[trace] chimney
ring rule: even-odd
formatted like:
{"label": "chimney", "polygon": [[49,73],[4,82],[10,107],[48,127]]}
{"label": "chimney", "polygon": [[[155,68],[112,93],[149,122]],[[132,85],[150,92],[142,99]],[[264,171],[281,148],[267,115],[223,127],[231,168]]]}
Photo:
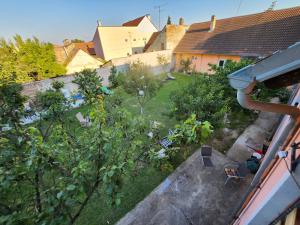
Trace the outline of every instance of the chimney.
{"label": "chimney", "polygon": [[179,25],[184,25],[184,20],[181,16],[179,19]]}
{"label": "chimney", "polygon": [[215,30],[216,24],[216,16],[214,15],[212,15],[211,19],[210,28],[209,32],[213,32]]}
{"label": "chimney", "polygon": [[97,21],[98,26],[102,26],[101,20],[99,18]]}
{"label": "chimney", "polygon": [[150,14],[146,14],[146,16],[151,22],[151,18]]}

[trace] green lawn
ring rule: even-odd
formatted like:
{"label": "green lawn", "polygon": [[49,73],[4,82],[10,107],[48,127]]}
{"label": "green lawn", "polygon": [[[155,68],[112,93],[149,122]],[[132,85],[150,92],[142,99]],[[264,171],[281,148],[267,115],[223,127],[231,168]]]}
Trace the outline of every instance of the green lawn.
{"label": "green lawn", "polygon": [[[170,100],[169,97],[172,92],[181,89],[187,85],[192,81],[192,77],[178,73],[174,73],[173,76],[176,77],[176,80],[172,80],[166,81],[158,92],[156,96],[147,103],[144,109],[144,114],[151,119],[161,123],[163,127],[161,128],[164,130],[171,128],[176,124],[176,120],[173,118],[169,118],[168,114],[171,108]],[[134,114],[140,114],[140,107],[137,101],[136,97],[130,96],[123,91],[123,95],[125,96],[125,100],[122,105]]]}
{"label": "green lawn", "polygon": [[[114,224],[135,206],[139,202],[143,199],[158,185],[168,176],[168,173],[159,171],[149,166],[140,170],[138,177],[137,176],[131,179],[127,180],[122,191],[123,196],[121,205],[117,207],[112,207],[109,202],[109,198],[104,194],[95,194],[88,204],[79,218],[76,224],[81,225],[101,225]],[[166,81],[158,92],[156,96],[147,103],[144,109],[144,114],[151,119],[161,123],[163,132],[172,127],[176,124],[176,120],[167,116],[171,106],[169,98],[171,92],[182,88],[193,80],[190,76],[175,73],[176,80]],[[140,109],[138,104],[136,98],[129,95],[122,91],[124,98],[123,106],[129,110],[132,114],[140,114]],[[69,116],[75,118],[75,114],[79,111],[84,113],[88,109],[84,106],[70,112]],[[104,193],[104,190],[100,190],[99,193]]]}

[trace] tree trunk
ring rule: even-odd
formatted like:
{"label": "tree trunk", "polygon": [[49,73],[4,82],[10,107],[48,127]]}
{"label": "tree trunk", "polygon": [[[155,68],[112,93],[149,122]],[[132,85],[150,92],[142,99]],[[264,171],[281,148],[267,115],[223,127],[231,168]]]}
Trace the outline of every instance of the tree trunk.
{"label": "tree trunk", "polygon": [[41,198],[40,193],[40,189],[39,187],[40,185],[39,170],[36,170],[35,175],[35,203],[37,211],[40,213],[42,212]]}

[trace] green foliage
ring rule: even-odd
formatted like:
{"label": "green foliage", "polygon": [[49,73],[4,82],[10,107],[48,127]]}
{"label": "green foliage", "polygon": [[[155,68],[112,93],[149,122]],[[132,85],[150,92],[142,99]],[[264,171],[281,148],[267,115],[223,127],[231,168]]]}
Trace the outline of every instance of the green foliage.
{"label": "green foliage", "polygon": [[117,75],[118,76],[116,67],[113,65],[110,70],[110,73],[109,80],[112,88],[115,88],[120,85],[118,81]]}
{"label": "green foliage", "polygon": [[[2,85],[0,88],[1,96],[1,119],[17,122],[17,126],[12,126],[10,130],[0,133],[0,218],[1,224],[74,224],[92,196],[99,191],[105,189],[106,193],[98,192],[110,196],[112,206],[117,206],[121,204],[122,198],[120,192],[126,179],[137,173],[141,161],[146,164],[148,157],[148,152],[156,145],[145,135],[149,128],[149,123],[142,117],[133,116],[125,110],[114,105],[105,109],[101,99],[91,106],[90,116],[91,120],[91,126],[84,129],[79,128],[80,132],[69,127],[68,123],[75,123],[65,117],[66,102],[60,90],[62,84],[56,82],[51,86],[57,90],[50,89],[37,95],[37,109],[44,111],[48,115],[52,115],[51,120],[45,120],[41,123],[35,123],[30,126],[21,126],[19,122],[22,115],[23,107],[24,98],[20,95],[21,86],[17,84]],[[12,119],[3,116],[8,114]]]}
{"label": "green foliage", "polygon": [[43,92],[38,92],[36,95],[34,102],[34,107],[37,112],[42,112],[41,117],[43,119],[51,119],[55,120],[62,119],[63,115],[63,113],[69,109],[70,108],[67,100],[64,95],[60,90],[64,85],[64,83],[62,82],[56,81],[52,83],[52,89],[49,89]]}
{"label": "green foliage", "polygon": [[244,59],[239,62],[232,61],[228,60],[225,65],[223,69],[223,67],[219,67],[216,65],[209,65],[211,66],[211,70],[213,74],[211,75],[214,83],[218,83],[222,86],[222,90],[223,88],[225,98],[227,98],[229,102],[228,102],[230,109],[235,110],[240,110],[241,108],[236,99],[236,91],[231,87],[229,83],[229,79],[226,77],[230,74],[247,66],[253,62],[250,60]]}
{"label": "green foliage", "polygon": [[21,93],[22,89],[22,85],[15,83],[9,82],[1,85],[0,86],[0,128],[5,125],[14,126],[14,127],[19,125],[21,116],[24,116],[24,104],[26,100],[26,97],[22,96]]}
{"label": "green foliage", "polygon": [[187,59],[183,59],[180,61],[181,69],[184,73],[186,73],[190,72],[191,68],[192,62],[188,57]]}
{"label": "green foliage", "polygon": [[251,62],[243,59],[241,62],[234,62],[228,61],[223,69],[213,65],[211,69],[215,73],[211,75],[204,74],[194,75],[194,81],[180,91],[173,92],[170,97],[174,106],[174,110],[173,112],[178,119],[185,119],[192,114],[196,114],[198,118],[203,121],[207,120],[210,121],[215,128],[222,126],[224,121],[224,115],[232,110],[239,110],[242,108],[237,104],[235,90],[230,87],[227,75],[242,68]]}
{"label": "green foliage", "polygon": [[207,121],[202,122],[197,120],[197,118],[195,114],[191,114],[191,116],[182,123],[178,125],[175,126],[175,129],[174,134],[170,135],[170,139],[175,141],[178,145],[182,145],[184,146],[192,144],[203,144],[205,140],[207,140],[212,132],[212,128],[211,124]]}
{"label": "green foliage", "polygon": [[101,95],[102,79],[99,75],[98,77],[96,70],[86,69],[85,69],[80,72],[75,73],[75,78],[73,82],[79,86],[79,92],[84,96],[85,100],[88,104],[92,103],[97,102]]}
{"label": "green foliage", "polygon": [[193,82],[186,87],[179,91],[172,93],[170,97],[174,105],[174,110],[173,112],[178,119],[185,119],[192,114],[196,114],[199,120],[204,121],[208,120],[211,121],[214,127],[218,127],[222,125],[224,115],[229,111],[229,98],[225,96],[222,83],[214,82],[213,77],[211,76],[200,75],[200,76],[195,77]]}
{"label": "green foliage", "polygon": [[23,40],[19,34],[14,37],[14,42],[8,42],[3,39],[0,40],[0,80],[14,80],[19,83],[26,82],[59,76],[65,74],[66,70],[62,65],[57,64],[55,56],[54,51],[53,45],[49,43],[42,43],[36,38]]}
{"label": "green foliage", "polygon": [[139,105],[140,105],[141,109],[141,113],[143,113],[143,109],[145,104],[152,98],[154,97],[161,86],[161,83],[158,77],[156,76],[151,72],[150,71],[149,67],[138,61],[131,64],[130,67],[125,75],[125,79],[123,79],[123,84],[124,89],[127,93],[137,97]]}
{"label": "green foliage", "polygon": [[59,81],[55,81],[53,82],[52,83],[52,88],[57,91],[61,91],[59,90],[64,87],[64,82]]}
{"label": "green foliage", "polygon": [[74,43],[83,43],[85,41],[80,39],[74,38],[76,39],[72,39],[71,42]]}

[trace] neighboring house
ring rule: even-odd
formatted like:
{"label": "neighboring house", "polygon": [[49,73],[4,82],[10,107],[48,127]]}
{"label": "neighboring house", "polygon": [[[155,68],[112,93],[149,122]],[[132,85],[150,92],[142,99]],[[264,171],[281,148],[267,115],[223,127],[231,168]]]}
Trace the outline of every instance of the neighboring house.
{"label": "neighboring house", "polygon": [[90,69],[94,69],[98,68],[105,63],[104,62],[104,61],[96,56],[93,42],[73,43],[67,40],[65,40],[63,46],[54,46],[55,53],[57,61],[60,63],[65,65],[67,70],[67,74],[72,74],[76,72],[80,72],[82,70],[86,68]]}
{"label": "neighboring house", "polygon": [[133,20],[125,23],[121,26],[103,26],[98,20],[98,25],[93,39],[95,52],[97,56],[106,60],[107,61],[115,58],[126,57],[135,54],[143,53],[145,45],[147,44],[153,33],[157,32],[157,28],[153,24],[149,15],[144,16],[140,17]]}
{"label": "neighboring house", "polygon": [[267,56],[278,50],[284,49],[300,40],[300,7],[296,7],[279,10],[270,10],[260,13],[223,19],[217,20],[214,15],[210,21],[192,24],[174,51],[176,58],[176,68],[179,69],[181,60],[189,58],[192,62],[191,68],[199,72],[209,72],[210,67],[209,64],[215,64],[220,66],[224,66],[227,60],[231,60],[238,61],[242,58],[262,58]]}
{"label": "neighboring house", "polygon": [[188,28],[188,26],[183,24],[183,19],[180,20],[182,24],[174,25],[176,24],[168,24],[164,27],[162,31],[156,32],[152,35],[149,41],[146,45],[144,49],[145,52],[159,51],[164,50],[174,50],[175,48],[186,32]]}
{"label": "neighboring house", "polygon": [[[300,130],[300,85],[300,42],[285,50],[278,52],[267,58],[253,65],[244,68],[230,75],[229,78],[231,86],[237,90],[237,99],[241,106],[248,109],[272,112],[282,114],[282,119],[275,133],[271,134],[271,142],[249,187],[243,198],[238,201],[236,207],[231,224],[238,225],[300,225]],[[288,104],[277,104],[258,101],[252,99],[251,96],[257,83],[263,83],[269,88],[275,89],[293,85],[294,90],[289,100]],[[256,130],[252,130],[259,133],[262,131]],[[268,123],[263,126],[269,126]],[[289,26],[287,22],[286,26]]]}

